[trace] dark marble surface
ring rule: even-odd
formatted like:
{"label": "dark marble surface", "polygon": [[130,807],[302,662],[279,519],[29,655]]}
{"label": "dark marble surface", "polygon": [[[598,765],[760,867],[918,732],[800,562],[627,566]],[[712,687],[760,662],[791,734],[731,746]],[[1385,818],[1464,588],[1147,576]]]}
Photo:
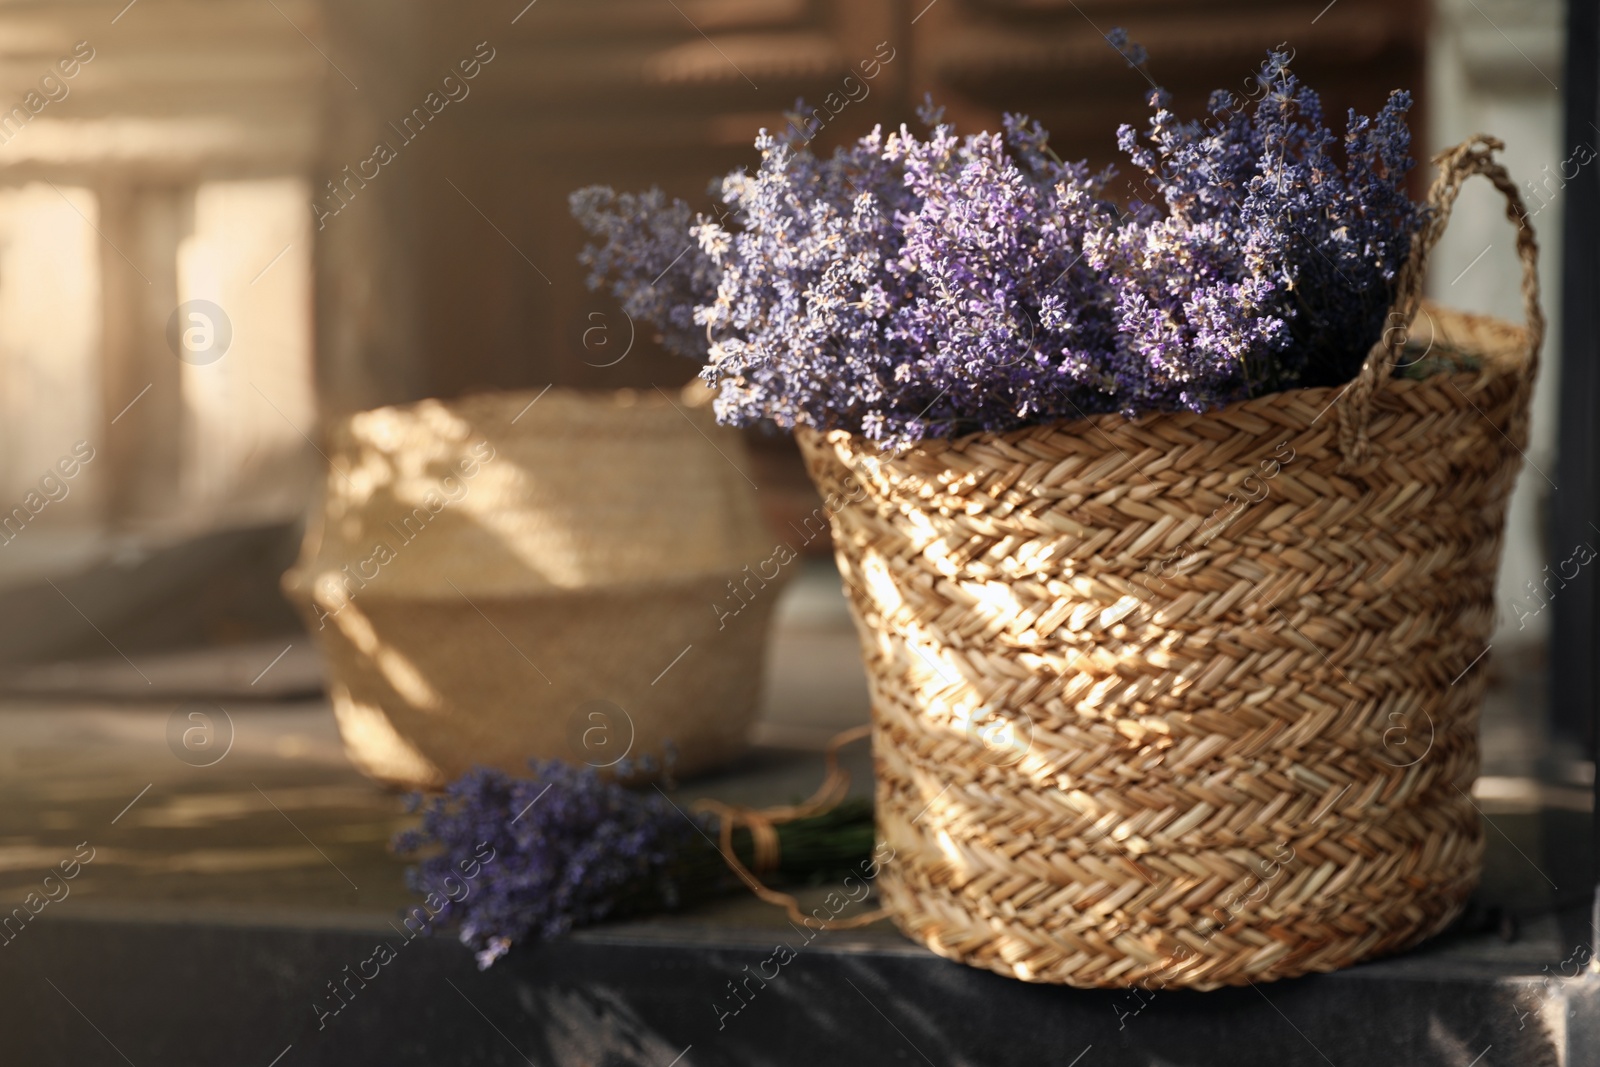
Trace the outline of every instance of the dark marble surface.
{"label": "dark marble surface", "polygon": [[[943,960],[903,938],[888,924],[803,938],[779,911],[741,894],[673,915],[594,928],[558,942],[516,952],[485,974],[450,937],[404,941],[393,922],[408,899],[386,841],[405,820],[398,796],[353,773],[340,752],[324,703],[227,703],[233,743],[211,766],[192,766],[175,754],[167,732],[188,725],[187,705],[16,701],[0,706],[0,904],[19,904],[52,866],[90,854],[64,898],[49,904],[0,949],[0,1030],[5,1063],[116,1064],[655,1064],[946,1064],[1453,1064],[1581,1063],[1600,1046],[1584,1037],[1596,1019],[1596,977],[1574,963],[1573,948],[1588,937],[1587,911],[1549,912],[1549,901],[1583,887],[1542,842],[1549,819],[1484,800],[1494,827],[1484,902],[1521,909],[1514,940],[1504,939],[1501,918],[1480,911],[1481,930],[1456,932],[1407,955],[1329,975],[1217,993],[1120,994],[1025,985]],[[788,802],[809,793],[823,773],[818,752],[760,748],[731,771],[683,785],[682,792],[748,803]],[[371,958],[378,941],[393,945],[396,959],[333,1016],[326,986]],[[728,988],[769,961],[780,943],[796,956],[745,1000]],[[868,787],[865,745],[849,752],[857,792]]]}

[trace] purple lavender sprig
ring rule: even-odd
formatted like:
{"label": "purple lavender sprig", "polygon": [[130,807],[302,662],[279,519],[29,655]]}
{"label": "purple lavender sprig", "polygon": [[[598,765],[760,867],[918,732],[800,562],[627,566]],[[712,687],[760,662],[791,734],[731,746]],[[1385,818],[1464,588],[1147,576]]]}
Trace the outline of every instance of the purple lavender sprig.
{"label": "purple lavender sprig", "polygon": [[[409,805],[423,814],[419,827],[396,834],[395,851],[416,858],[407,872],[408,887],[419,894],[462,881],[459,871],[477,871],[470,890],[459,899],[446,899],[436,913],[438,923],[459,922],[459,940],[474,950],[480,968],[486,969],[515,944],[549,939],[594,923],[688,905],[740,885],[713,842],[718,835],[709,817],[689,814],[658,792],[631,789],[589,767],[579,767],[555,760],[532,760],[530,777],[520,778],[489,768],[474,768],[426,802],[414,794]],[[782,861],[775,877],[791,880],[847,868],[872,852],[874,831],[870,802],[848,801],[826,814],[781,825],[778,830]],[[655,769],[644,760],[616,765],[614,772],[623,780]],[[734,833],[734,852],[748,865],[753,854],[747,830]]]}
{"label": "purple lavender sprig", "polygon": [[555,760],[530,762],[532,777],[516,778],[494,769],[475,768],[423,806],[421,826],[396,835],[396,852],[422,854],[407,874],[408,886],[418,893],[454,874],[463,859],[481,855],[484,843],[494,850],[494,861],[484,865],[476,887],[461,901],[447,901],[440,921],[460,920],[459,939],[476,951],[480,968],[486,968],[518,940],[552,938],[578,927],[637,910],[670,907],[678,902],[685,856],[704,843],[699,830],[659,794],[634,792],[588,768],[580,768]]}

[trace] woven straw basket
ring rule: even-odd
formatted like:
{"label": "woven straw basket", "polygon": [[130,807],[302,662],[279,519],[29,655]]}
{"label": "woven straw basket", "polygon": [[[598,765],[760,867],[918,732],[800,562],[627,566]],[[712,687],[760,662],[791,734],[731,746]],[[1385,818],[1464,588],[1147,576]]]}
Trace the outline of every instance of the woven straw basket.
{"label": "woven straw basket", "polygon": [[[1441,156],[1430,218],[1400,276],[1390,327],[1350,386],[1278,392],[1202,415],[1115,416],[930,442],[894,456],[842,431],[799,433],[810,472],[822,491],[853,499],[832,516],[837,556],[858,625],[873,695],[879,836],[895,850],[879,881],[886,906],[904,932],[950,958],[1026,980],[1086,986],[1175,985],[1206,989],[1328,970],[1410,946],[1456,918],[1479,874],[1484,839],[1469,795],[1477,767],[1476,731],[1505,509],[1527,436],[1528,408],[1541,332],[1533,238],[1514,185],[1492,157],[1499,144],[1481,136]],[[1409,338],[1425,265],[1464,179],[1485,174],[1506,196],[1523,266],[1527,327],[1428,307]],[[1428,345],[1473,361],[1423,378],[1390,373]]]}
{"label": "woven straw basket", "polygon": [[524,774],[529,757],[560,758],[601,767],[675,748],[677,770],[687,774],[715,766],[740,753],[758,702],[768,619],[785,575],[750,577],[772,553],[771,540],[737,460],[743,447],[737,433],[716,426],[707,405],[648,392],[587,393],[553,388],[546,393],[503,393],[377,409],[339,420],[329,431],[330,473],[298,561],[282,583],[324,651],[338,724],[352,763],[371,777],[405,787],[433,788],[479,764]]}

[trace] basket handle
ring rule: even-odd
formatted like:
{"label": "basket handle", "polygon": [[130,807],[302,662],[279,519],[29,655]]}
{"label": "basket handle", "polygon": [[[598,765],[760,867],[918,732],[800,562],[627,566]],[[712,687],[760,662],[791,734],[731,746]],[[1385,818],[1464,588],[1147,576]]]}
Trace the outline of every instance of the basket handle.
{"label": "basket handle", "polygon": [[1529,345],[1528,377],[1535,375],[1546,322],[1541,309],[1537,264],[1538,248],[1523,200],[1504,167],[1493,156],[1504,148],[1503,142],[1481,133],[1434,157],[1438,172],[1427,195],[1427,218],[1411,244],[1409,256],[1399,272],[1394,299],[1382,336],[1373,344],[1360,371],[1339,399],[1339,442],[1346,464],[1360,461],[1367,452],[1372,399],[1393,374],[1387,373],[1407,340],[1411,324],[1420,305],[1422,285],[1430,255],[1444,231],[1462,184],[1472,175],[1485,175],[1506,198],[1506,218],[1517,226],[1516,250],[1522,265],[1522,293]]}

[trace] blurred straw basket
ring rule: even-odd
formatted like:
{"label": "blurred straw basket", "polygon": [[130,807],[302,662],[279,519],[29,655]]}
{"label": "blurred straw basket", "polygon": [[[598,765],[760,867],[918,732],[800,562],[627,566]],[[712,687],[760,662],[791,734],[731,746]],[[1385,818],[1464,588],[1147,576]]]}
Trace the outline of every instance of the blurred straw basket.
{"label": "blurred straw basket", "polygon": [[337,722],[352,762],[370,777],[404,787],[435,787],[478,764],[520,772],[530,757],[564,758],[601,767],[674,748],[677,771],[693,774],[739,753],[758,698],[767,623],[778,590],[763,587],[735,620],[718,617],[731,580],[768,549],[736,433],[716,426],[697,385],[675,398],[658,391],[503,393],[377,409],[344,418],[330,429],[328,478],[299,559],[282,581],[326,655]]}

